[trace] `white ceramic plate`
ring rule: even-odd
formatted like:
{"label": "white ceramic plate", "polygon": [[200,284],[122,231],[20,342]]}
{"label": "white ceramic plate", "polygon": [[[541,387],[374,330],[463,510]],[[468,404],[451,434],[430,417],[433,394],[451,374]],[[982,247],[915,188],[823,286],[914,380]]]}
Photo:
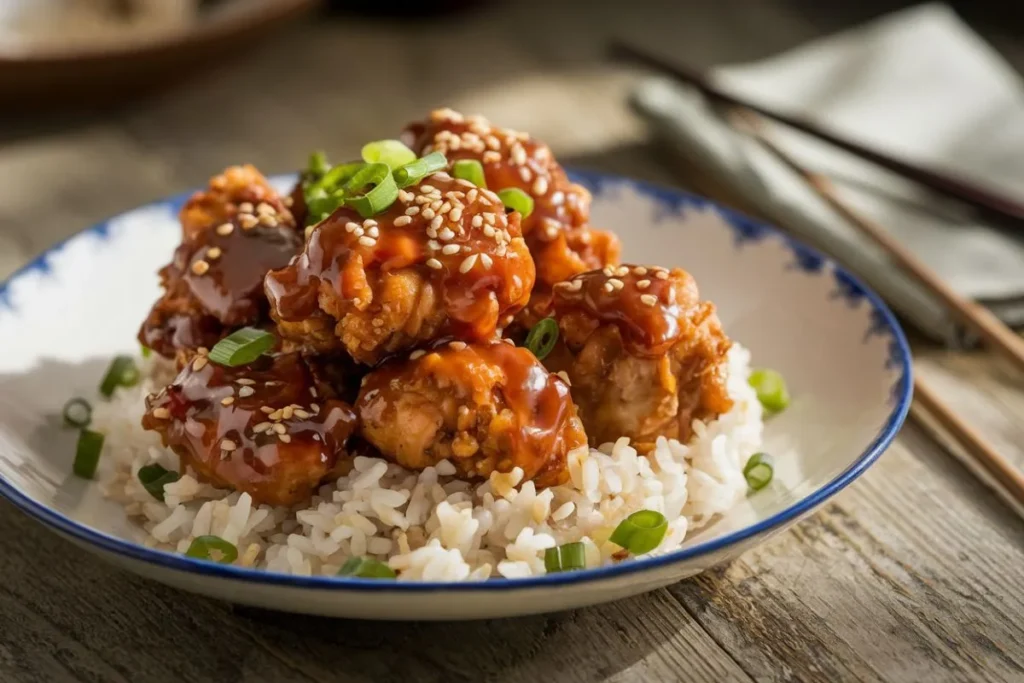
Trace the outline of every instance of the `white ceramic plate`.
{"label": "white ceramic plate", "polygon": [[[765,449],[776,457],[776,480],[725,516],[689,538],[682,550],[664,556],[598,569],[524,579],[462,584],[389,582],[331,577],[298,577],[215,564],[141,547],[130,542],[122,509],[102,498],[97,486],[71,475],[75,433],[60,429],[58,415],[68,396],[92,394],[113,353],[137,351],[136,330],[158,293],[156,270],[168,261],[181,233],[175,216],[187,194],[136,209],[90,229],[51,249],[0,287],[0,494],[68,539],[125,568],[177,587],[232,601],[282,610],[349,617],[391,619],[450,619],[496,617],[559,610],[614,600],[667,585],[734,557],[804,517],[859,476],[887,447],[903,422],[911,399],[910,357],[905,338],[888,309],[858,281],[815,252],[758,223],[690,195],[608,176],[575,174],[594,191],[593,223],[614,229],[624,242],[626,262],[686,267],[696,278],[703,295],[715,302],[726,331],[753,352],[753,364],[781,370],[794,398],[788,410],[767,423]],[[274,181],[286,189],[293,179],[283,176]]]}

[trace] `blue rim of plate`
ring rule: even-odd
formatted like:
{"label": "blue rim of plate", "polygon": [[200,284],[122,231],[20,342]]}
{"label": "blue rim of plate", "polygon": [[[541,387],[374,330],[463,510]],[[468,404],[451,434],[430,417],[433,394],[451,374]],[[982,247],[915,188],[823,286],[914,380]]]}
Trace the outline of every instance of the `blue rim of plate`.
{"label": "blue rim of plate", "polygon": [[[908,342],[894,315],[877,294],[828,257],[775,228],[702,197],[679,190],[600,172],[572,170],[570,176],[596,193],[608,186],[627,186],[676,211],[684,207],[714,209],[739,234],[772,237],[785,243],[795,254],[831,268],[836,276],[869,302],[877,329],[891,337],[890,367],[901,370],[893,390],[895,401],[890,415],[876,437],[853,463],[823,486],[773,516],[741,529],[661,556],[597,568],[518,579],[495,578],[477,582],[398,582],[345,577],[300,576],[214,563],[143,546],[81,524],[37,502],[0,477],[0,494],[27,514],[66,535],[124,557],[168,569],[223,579],[307,589],[412,592],[458,591],[463,592],[488,592],[584,584],[631,574],[637,574],[710,554],[773,530],[813,510],[857,479],[891,444],[908,414],[912,397],[912,363]],[[60,241],[0,283],[0,311],[9,284],[28,272],[48,269],[47,257],[72,240],[86,234],[105,235],[110,218]],[[167,205],[176,213],[195,189],[137,207],[131,211]],[[271,181],[286,183],[294,174],[272,176]]]}

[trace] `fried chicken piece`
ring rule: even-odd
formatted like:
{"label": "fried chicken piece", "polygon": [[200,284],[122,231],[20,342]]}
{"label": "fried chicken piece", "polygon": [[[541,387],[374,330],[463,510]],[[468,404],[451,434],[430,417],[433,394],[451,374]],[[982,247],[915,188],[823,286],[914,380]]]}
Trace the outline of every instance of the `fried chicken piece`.
{"label": "fried chicken piece", "polygon": [[566,382],[548,371],[528,350],[498,341],[469,344],[443,341],[400,358],[392,359],[366,376],[355,407],[360,420],[361,436],[382,452],[383,456],[411,469],[422,469],[448,458],[462,476],[469,478],[485,478],[495,471],[506,473],[522,467],[525,479],[532,479],[540,486],[558,485],[568,480],[567,453],[587,442]]}
{"label": "fried chicken piece", "polygon": [[288,197],[282,198],[259,171],[251,165],[231,166],[211,179],[207,189],[193,194],[182,208],[179,216],[185,240],[191,239],[199,233],[233,219],[241,213],[256,213],[258,218],[266,209],[260,210],[260,205],[264,204],[271,208],[279,223],[296,225],[289,208],[293,200]]}
{"label": "fried chicken piece", "polygon": [[686,441],[691,436],[693,420],[709,420],[729,410],[733,404],[726,390],[725,359],[731,343],[722,330],[713,303],[701,301],[694,278],[684,270],[637,266],[618,266],[581,274],[555,287],[553,305],[560,332],[560,342],[544,362],[553,371],[565,371],[572,382],[572,393],[593,446],[627,436],[642,447],[653,443],[659,435]]}
{"label": "fried chicken piece", "polygon": [[[197,200],[195,211],[182,210],[182,221],[186,236],[175,252],[173,260],[159,272],[164,293],[151,310],[138,334],[140,342],[163,356],[185,361],[200,347],[211,348],[216,342],[240,326],[269,326],[268,304],[264,293],[263,280],[268,271],[285,266],[299,251],[303,241],[289,212],[278,212],[280,198],[263,193],[263,184],[254,180],[250,192],[231,184],[231,190],[241,196],[261,196],[267,201],[251,206],[241,203],[242,212],[222,206],[215,210],[213,198],[219,194],[212,191]],[[196,221],[200,214],[219,220],[201,227]],[[241,172],[232,174],[230,169],[225,175],[236,179]],[[234,214],[224,221],[218,218],[229,213]],[[214,179],[210,186],[223,184]]]}
{"label": "fried chicken piece", "polygon": [[593,230],[589,226],[590,193],[582,186],[571,182],[547,145],[522,132],[496,127],[481,116],[465,116],[448,108],[433,111],[427,120],[409,125],[404,135],[417,153],[426,154],[435,151],[445,154],[451,164],[461,159],[472,159],[481,162],[488,188],[495,191],[514,187],[522,190],[534,199],[534,211],[522,223],[522,232],[536,265],[537,281],[529,307],[520,314],[520,326],[526,327],[545,316],[553,285],[581,272],[618,264],[622,245],[613,233]]}
{"label": "fried chicken piece", "polygon": [[302,254],[294,263],[270,273],[265,282],[273,317],[282,335],[309,350],[319,352],[345,350],[359,362],[372,365],[387,355],[447,335],[469,341],[489,339],[526,304],[535,279],[534,264],[520,233],[519,213],[506,214],[498,196],[464,181],[452,179],[447,173],[438,173],[399,192],[399,198],[385,211],[371,219],[362,219],[355,210],[343,206],[311,230]]}
{"label": "fried chicken piece", "polygon": [[299,354],[287,353],[262,357],[251,365],[228,368],[208,361],[207,356],[198,354],[183,368],[172,384],[147,399],[147,410],[142,419],[143,428],[160,433],[164,444],[180,456],[182,472],[188,468],[210,484],[249,493],[256,504],[291,505],[307,500],[322,481],[342,475],[351,466],[345,446],[355,429],[356,417],[350,405],[333,397],[330,386],[317,381]]}

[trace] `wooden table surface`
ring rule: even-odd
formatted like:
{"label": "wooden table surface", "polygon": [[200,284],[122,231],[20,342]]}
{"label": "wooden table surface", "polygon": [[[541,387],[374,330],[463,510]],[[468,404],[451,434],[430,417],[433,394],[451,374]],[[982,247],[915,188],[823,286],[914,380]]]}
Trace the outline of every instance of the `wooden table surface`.
{"label": "wooden table surface", "polygon": [[[542,680],[837,681],[1023,681],[1024,672],[1024,524],[942,447],[910,425],[875,467],[808,520],[726,566],[643,597],[569,613],[479,623],[385,624],[312,618],[237,608],[124,574],[45,530],[6,502],[0,502],[0,680],[14,682],[101,681],[273,682]],[[348,18],[296,24],[239,62],[153,101],[107,115],[0,123],[0,277],[53,242],[118,211],[198,184],[226,165],[248,160],[269,173],[293,169],[312,148],[351,149],[366,139],[382,137],[436,105],[482,113],[548,140],[563,160],[671,184],[683,182],[644,145],[645,131],[624,102],[633,74],[599,63],[601,41],[613,32],[635,37],[699,66],[757,58],[863,19],[893,3],[875,2],[842,11],[800,0],[719,0],[690,7],[641,0],[627,13],[624,3],[579,3],[509,2],[474,15],[416,27]],[[918,365],[994,444],[1024,463],[1024,400],[1012,373],[982,354],[950,353],[918,346]],[[1000,33],[998,20],[979,28],[1019,68],[1024,66],[1024,42]]]}

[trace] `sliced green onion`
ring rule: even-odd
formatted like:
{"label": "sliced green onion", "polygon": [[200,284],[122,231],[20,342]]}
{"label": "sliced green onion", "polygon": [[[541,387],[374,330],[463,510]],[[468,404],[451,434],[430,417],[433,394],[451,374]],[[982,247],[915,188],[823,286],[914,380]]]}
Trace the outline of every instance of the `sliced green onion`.
{"label": "sliced green onion", "polygon": [[784,379],[780,373],[770,369],[755,369],[750,373],[749,383],[755,390],[759,401],[765,409],[771,412],[779,412],[785,409],[789,404],[790,398]]}
{"label": "sliced green onion", "polygon": [[505,188],[497,193],[502,202],[507,209],[518,211],[525,220],[532,212],[534,207],[534,201],[532,197],[519,188]]}
{"label": "sliced green onion", "polygon": [[756,453],[749,458],[743,470],[743,474],[750,488],[755,491],[761,490],[771,482],[774,474],[774,464],[773,459],[770,454],[761,452],[762,453]]}
{"label": "sliced green onion", "polygon": [[400,141],[392,139],[387,139],[368,143],[361,149],[361,156],[366,163],[383,163],[394,169],[415,161],[418,157],[415,153]]}
{"label": "sliced green onion", "polygon": [[209,353],[209,360],[215,363],[230,367],[248,364],[253,362],[273,347],[276,341],[275,336],[268,332],[250,327],[244,327],[218,342]]}
{"label": "sliced green onion", "polygon": [[481,188],[487,188],[485,176],[482,164],[477,160],[472,159],[456,160],[453,166],[453,176],[458,179],[466,180]]}
{"label": "sliced green onion", "polygon": [[311,179],[320,179],[331,167],[327,160],[326,154],[322,151],[316,151],[311,154],[307,165],[306,176]]}
{"label": "sliced green onion", "polygon": [[394,579],[397,575],[394,570],[387,565],[375,559],[360,557],[352,557],[342,566],[338,573],[339,576],[345,576],[367,578]]}
{"label": "sliced green onion", "polygon": [[139,471],[137,477],[147,491],[156,499],[162,501],[164,500],[164,486],[177,481],[180,477],[178,472],[168,470],[158,464],[143,466]]}
{"label": "sliced green onion", "polygon": [[139,380],[140,375],[133,359],[129,356],[121,355],[114,358],[100,384],[99,391],[105,397],[109,398],[118,387],[127,387],[134,386]]}
{"label": "sliced green onion", "polygon": [[[363,218],[369,218],[382,212],[392,205],[398,196],[398,189],[389,167],[383,163],[375,163],[366,165],[354,174],[343,187],[345,194],[344,204],[357,210]],[[355,194],[368,185],[375,186],[364,194]]]}
{"label": "sliced green onion", "polygon": [[664,515],[658,512],[650,510],[641,510],[630,515],[618,525],[608,539],[614,543],[624,548],[634,555],[642,555],[655,549],[662,541],[667,531],[668,524]]}
{"label": "sliced green onion", "polygon": [[64,406],[62,413],[65,424],[72,427],[83,428],[87,426],[91,421],[92,407],[85,399],[76,397],[69,400]]}
{"label": "sliced green onion", "polygon": [[83,428],[79,435],[73,467],[74,474],[85,479],[92,479],[95,473],[102,450],[105,438],[103,434]]}
{"label": "sliced green onion", "polygon": [[559,328],[557,323],[554,318],[547,318],[540,321],[531,328],[526,338],[524,345],[527,349],[531,351],[538,360],[542,360],[552,351],[556,344],[559,337]]}
{"label": "sliced green onion", "polygon": [[546,571],[550,573],[583,569],[586,567],[585,554],[585,548],[583,542],[572,542],[558,547],[546,549],[544,559]]}
{"label": "sliced green onion", "polygon": [[417,183],[424,178],[435,172],[442,170],[447,167],[447,159],[441,152],[433,152],[412,162],[395,169],[393,175],[398,187],[403,188]]}
{"label": "sliced green onion", "polygon": [[238,551],[236,546],[215,535],[203,535],[195,538],[190,545],[185,554],[190,557],[208,560],[224,564],[230,564],[238,558]]}
{"label": "sliced green onion", "polygon": [[323,189],[329,194],[333,193],[339,189],[347,183],[367,165],[361,162],[353,162],[335,166],[326,172],[318,182],[311,186],[310,191],[318,189]]}
{"label": "sliced green onion", "polygon": [[152,351],[150,348],[140,344],[141,355],[144,359],[148,358],[152,355]]}

